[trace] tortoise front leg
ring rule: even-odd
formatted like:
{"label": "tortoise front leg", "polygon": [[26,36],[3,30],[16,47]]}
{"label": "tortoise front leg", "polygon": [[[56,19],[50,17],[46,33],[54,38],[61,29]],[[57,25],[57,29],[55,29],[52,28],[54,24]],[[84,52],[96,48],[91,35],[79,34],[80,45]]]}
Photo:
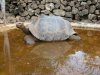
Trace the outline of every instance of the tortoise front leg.
{"label": "tortoise front leg", "polygon": [[26,44],[31,45],[35,44],[35,42],[32,36],[30,35],[25,35],[24,39],[26,43]]}

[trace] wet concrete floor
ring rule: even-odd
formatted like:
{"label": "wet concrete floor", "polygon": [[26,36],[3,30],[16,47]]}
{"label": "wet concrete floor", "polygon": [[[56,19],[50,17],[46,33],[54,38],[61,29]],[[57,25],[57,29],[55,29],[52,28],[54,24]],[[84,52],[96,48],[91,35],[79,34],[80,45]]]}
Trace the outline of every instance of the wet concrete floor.
{"label": "wet concrete floor", "polygon": [[100,75],[100,31],[82,30],[77,29],[76,31],[78,32],[82,39],[80,42],[72,41],[66,40],[68,41],[56,42],[40,42],[34,45],[35,46],[30,46],[26,45],[23,39],[24,35],[20,30],[16,29],[15,30],[11,30],[8,32],[9,34],[10,45],[11,49],[10,53],[10,57],[5,56],[3,49],[3,35],[4,34],[0,33],[0,75]]}

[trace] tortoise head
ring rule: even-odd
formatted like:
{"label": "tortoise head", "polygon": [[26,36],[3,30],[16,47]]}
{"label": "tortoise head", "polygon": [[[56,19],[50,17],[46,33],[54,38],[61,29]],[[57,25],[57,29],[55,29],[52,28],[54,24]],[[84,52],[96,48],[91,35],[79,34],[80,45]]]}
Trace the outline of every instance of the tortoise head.
{"label": "tortoise head", "polygon": [[20,23],[22,22],[16,24],[17,29],[18,28],[21,29],[25,28],[24,23]]}

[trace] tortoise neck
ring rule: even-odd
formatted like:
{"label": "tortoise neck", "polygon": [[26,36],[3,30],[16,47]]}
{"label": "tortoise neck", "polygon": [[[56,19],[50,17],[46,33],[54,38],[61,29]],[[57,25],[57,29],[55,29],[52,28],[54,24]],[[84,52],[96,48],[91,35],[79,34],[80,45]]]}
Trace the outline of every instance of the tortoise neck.
{"label": "tortoise neck", "polygon": [[28,28],[24,27],[20,29],[27,35],[30,35],[31,34]]}

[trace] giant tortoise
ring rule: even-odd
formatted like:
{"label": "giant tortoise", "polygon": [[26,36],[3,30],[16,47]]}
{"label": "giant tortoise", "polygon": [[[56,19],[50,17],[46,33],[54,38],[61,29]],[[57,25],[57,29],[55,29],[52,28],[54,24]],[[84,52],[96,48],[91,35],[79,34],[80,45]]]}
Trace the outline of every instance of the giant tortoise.
{"label": "giant tortoise", "polygon": [[37,41],[39,40],[44,41],[54,41],[65,40],[69,38],[69,39],[73,39],[78,41],[79,39],[80,41],[80,38],[77,34],[73,29],[69,21],[66,20],[59,16],[50,15],[52,16],[50,16],[42,15],[40,16],[39,16],[36,22],[33,22],[29,25],[27,27],[23,25],[25,24],[21,23],[17,23],[16,26],[16,27],[21,29],[26,35],[24,38],[27,44],[33,44]]}

